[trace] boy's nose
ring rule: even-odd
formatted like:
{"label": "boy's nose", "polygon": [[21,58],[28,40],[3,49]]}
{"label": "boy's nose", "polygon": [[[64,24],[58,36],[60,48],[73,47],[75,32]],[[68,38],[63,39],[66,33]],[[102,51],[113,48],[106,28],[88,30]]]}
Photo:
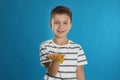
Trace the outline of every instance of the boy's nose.
{"label": "boy's nose", "polygon": [[61,22],[59,25],[60,30],[62,27],[63,29],[63,26]]}

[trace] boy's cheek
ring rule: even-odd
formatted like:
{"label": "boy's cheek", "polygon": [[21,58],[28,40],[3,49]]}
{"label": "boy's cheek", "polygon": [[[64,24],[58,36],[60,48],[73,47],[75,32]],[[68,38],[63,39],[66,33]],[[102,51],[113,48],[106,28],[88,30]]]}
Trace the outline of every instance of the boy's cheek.
{"label": "boy's cheek", "polygon": [[51,27],[52,31],[54,31],[56,29],[53,27]]}
{"label": "boy's cheek", "polygon": [[57,30],[57,27],[52,27],[52,30],[55,31]]}

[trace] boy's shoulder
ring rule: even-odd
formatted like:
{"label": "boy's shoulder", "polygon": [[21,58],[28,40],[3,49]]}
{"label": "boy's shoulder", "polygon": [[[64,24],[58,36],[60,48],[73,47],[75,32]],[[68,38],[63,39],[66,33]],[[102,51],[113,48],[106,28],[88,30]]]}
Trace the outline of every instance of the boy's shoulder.
{"label": "boy's shoulder", "polygon": [[52,43],[52,40],[50,39],[48,40],[42,41],[40,45],[43,45]]}
{"label": "boy's shoulder", "polygon": [[75,42],[71,40],[69,40],[70,43],[68,44],[72,44],[72,45],[77,47],[81,47],[81,45],[80,44]]}

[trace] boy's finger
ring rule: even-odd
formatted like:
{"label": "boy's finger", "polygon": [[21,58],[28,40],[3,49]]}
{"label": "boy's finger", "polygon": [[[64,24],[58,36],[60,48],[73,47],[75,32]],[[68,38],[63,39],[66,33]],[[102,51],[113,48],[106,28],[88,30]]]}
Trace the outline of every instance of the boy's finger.
{"label": "boy's finger", "polygon": [[45,57],[49,59],[50,57],[50,55],[48,55]]}

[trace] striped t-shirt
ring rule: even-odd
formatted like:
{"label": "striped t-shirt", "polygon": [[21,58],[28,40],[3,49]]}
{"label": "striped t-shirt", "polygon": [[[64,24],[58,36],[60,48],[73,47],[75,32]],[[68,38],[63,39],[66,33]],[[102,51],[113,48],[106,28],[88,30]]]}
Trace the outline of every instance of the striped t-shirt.
{"label": "striped t-shirt", "polygon": [[68,44],[64,45],[65,46],[60,46],[54,43],[53,40],[49,40],[42,42],[40,46],[40,57],[41,65],[44,66],[43,62],[44,63],[50,62],[52,61],[46,58],[47,55],[52,53],[65,54],[64,60],[62,64],[59,65],[59,69],[56,76],[52,76],[46,73],[45,78],[44,76],[44,80],[76,80],[76,67],[79,65],[83,65],[87,64],[87,62],[84,52],[82,48],[79,44],[74,43],[73,41],[69,40]]}

